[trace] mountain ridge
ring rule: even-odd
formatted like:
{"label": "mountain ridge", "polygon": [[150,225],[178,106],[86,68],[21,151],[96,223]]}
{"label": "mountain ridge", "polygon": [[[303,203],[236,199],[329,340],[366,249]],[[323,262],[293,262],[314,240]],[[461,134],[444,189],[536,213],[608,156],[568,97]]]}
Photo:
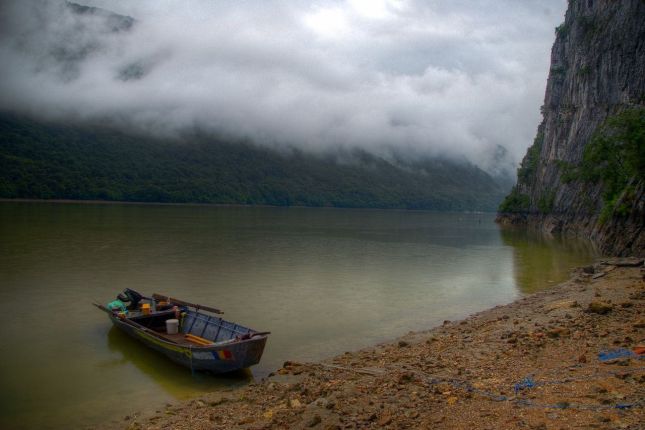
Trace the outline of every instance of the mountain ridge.
{"label": "mountain ridge", "polygon": [[363,151],[354,150],[351,162],[295,150],[278,152],[270,148],[242,141],[235,141],[194,134],[180,140],[145,137],[106,127],[41,121],[14,114],[2,113],[0,117],[0,198],[26,198],[191,203],[244,204],[291,206],[390,208],[409,209],[493,211],[504,194],[506,189],[485,172],[475,166],[446,159],[424,159],[401,166]]}

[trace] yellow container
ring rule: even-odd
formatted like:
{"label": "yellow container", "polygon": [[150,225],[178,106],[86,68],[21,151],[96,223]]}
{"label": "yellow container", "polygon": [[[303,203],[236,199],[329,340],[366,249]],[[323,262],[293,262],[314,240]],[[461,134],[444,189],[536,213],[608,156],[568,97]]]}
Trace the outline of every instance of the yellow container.
{"label": "yellow container", "polygon": [[141,305],[141,309],[143,314],[146,315],[150,315],[151,311],[150,306],[150,304],[145,303]]}

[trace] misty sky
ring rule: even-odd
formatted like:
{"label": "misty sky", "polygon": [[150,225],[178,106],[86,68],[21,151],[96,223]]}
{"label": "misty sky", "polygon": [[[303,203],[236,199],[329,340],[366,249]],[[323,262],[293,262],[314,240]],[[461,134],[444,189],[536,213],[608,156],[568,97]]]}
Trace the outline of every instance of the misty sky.
{"label": "misty sky", "polygon": [[133,27],[114,32],[103,16],[74,14],[61,1],[25,0],[1,3],[0,14],[0,109],[18,110],[57,119],[105,119],[163,135],[196,128],[233,134],[269,144],[292,145],[317,151],[340,147],[359,147],[385,154],[392,148],[414,155],[438,153],[464,157],[488,169],[488,156],[498,143],[508,149],[512,162],[518,162],[533,139],[540,117],[555,26],[562,22],[567,0],[440,0],[350,0],[346,1],[238,0],[86,0],[78,3],[104,8],[137,19]]}

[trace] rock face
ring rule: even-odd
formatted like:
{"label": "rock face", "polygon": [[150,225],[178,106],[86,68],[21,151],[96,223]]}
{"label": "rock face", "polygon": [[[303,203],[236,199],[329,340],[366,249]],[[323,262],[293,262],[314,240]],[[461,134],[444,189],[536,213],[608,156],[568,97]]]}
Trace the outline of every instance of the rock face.
{"label": "rock face", "polygon": [[577,179],[567,183],[563,181],[563,165],[577,165],[582,161],[583,151],[598,128],[610,117],[629,109],[643,109],[645,101],[645,4],[642,0],[569,0],[569,7],[563,24],[556,29],[556,39],[552,49],[550,70],[543,109],[543,121],[539,126],[534,144],[528,151],[518,172],[518,182],[511,194],[514,205],[501,205],[498,222],[502,224],[520,224],[550,233],[559,233],[589,237],[604,254],[625,255],[643,255],[645,247],[645,188],[642,180],[635,177],[630,179],[630,195],[619,214],[616,210],[608,217],[601,217],[604,187],[601,182],[592,183]]}

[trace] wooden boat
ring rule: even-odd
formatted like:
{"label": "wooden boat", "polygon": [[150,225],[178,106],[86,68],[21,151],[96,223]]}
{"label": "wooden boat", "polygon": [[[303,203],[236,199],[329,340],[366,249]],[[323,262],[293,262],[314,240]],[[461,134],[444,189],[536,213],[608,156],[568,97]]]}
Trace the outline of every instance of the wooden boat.
{"label": "wooden boat", "polygon": [[[199,370],[222,373],[250,367],[260,361],[268,336],[269,332],[259,332],[250,328],[225,320],[217,315],[222,313],[220,310],[157,294],[150,297],[143,296],[132,290],[125,290],[141,298],[136,303],[132,303],[126,313],[95,303],[94,305],[108,314],[109,318],[116,327],[151,348],[163,354],[171,360],[188,368],[192,371]],[[166,320],[178,319],[178,333],[168,334]]]}

